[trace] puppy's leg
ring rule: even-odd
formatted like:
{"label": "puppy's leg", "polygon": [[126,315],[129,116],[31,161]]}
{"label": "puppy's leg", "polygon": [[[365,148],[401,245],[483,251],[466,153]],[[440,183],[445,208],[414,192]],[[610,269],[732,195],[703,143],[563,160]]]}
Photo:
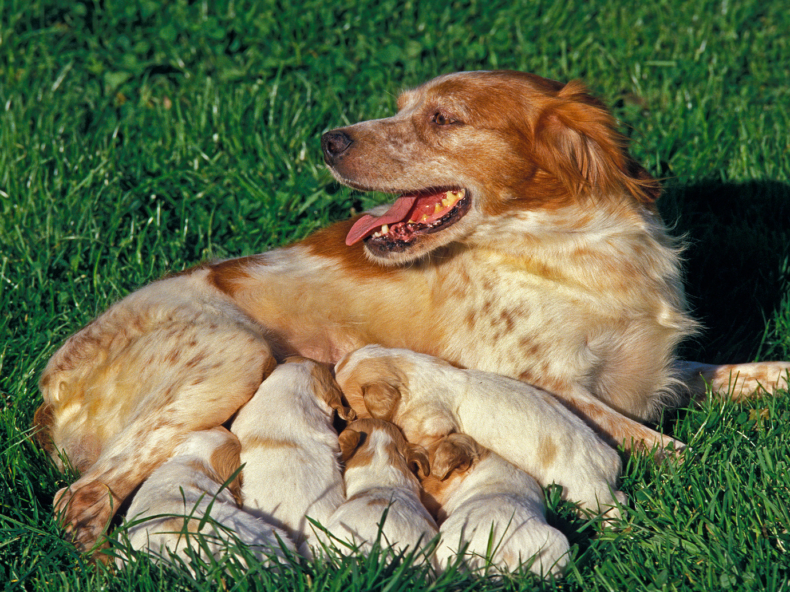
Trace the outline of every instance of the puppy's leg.
{"label": "puppy's leg", "polygon": [[737,401],[765,394],[772,395],[777,391],[790,389],[790,362],[762,362],[739,364],[713,365],[694,362],[680,361],[676,363],[677,376],[687,388],[692,398],[697,400],[704,397],[708,384],[714,393]]}
{"label": "puppy's leg", "polygon": [[79,384],[69,384],[69,391],[81,393],[59,415],[80,426],[80,431],[101,434],[108,425],[110,436],[103,440],[97,460],[72,486],[59,492],[55,500],[55,510],[78,548],[85,550],[92,548],[122,501],[167,458],[189,432],[211,428],[222,424],[249,399],[275,364],[267,343],[261,336],[232,324],[196,322],[191,325],[168,326],[152,330],[131,340],[118,350],[108,352],[107,360],[79,378]]}

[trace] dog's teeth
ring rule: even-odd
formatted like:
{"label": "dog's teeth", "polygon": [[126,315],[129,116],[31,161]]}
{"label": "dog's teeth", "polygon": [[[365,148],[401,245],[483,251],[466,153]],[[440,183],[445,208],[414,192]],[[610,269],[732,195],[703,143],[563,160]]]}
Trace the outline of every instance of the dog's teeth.
{"label": "dog's teeth", "polygon": [[389,233],[389,226],[386,224],[381,226],[381,234],[384,235]]}
{"label": "dog's teeth", "polygon": [[416,221],[412,219],[409,219],[407,223],[409,224],[413,224],[417,222]]}
{"label": "dog's teeth", "polygon": [[439,212],[443,209],[442,204],[438,203],[435,204],[434,214],[435,214]]}
{"label": "dog's teeth", "polygon": [[429,219],[429,216],[426,214],[424,214],[421,219],[421,222],[423,222]]}

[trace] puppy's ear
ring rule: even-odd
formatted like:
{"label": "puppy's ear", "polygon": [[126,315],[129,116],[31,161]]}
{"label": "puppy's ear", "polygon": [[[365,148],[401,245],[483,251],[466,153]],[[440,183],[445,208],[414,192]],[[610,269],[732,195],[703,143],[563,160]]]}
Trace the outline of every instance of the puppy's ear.
{"label": "puppy's ear", "polygon": [[210,458],[210,465],[215,474],[213,477],[219,483],[224,484],[235,474],[233,480],[228,483],[227,488],[240,506],[242,501],[241,488],[241,475],[238,471],[241,465],[240,458],[241,444],[237,437],[227,430],[223,428],[217,428],[227,432],[227,441],[215,449]]}
{"label": "puppy's ear", "polygon": [[359,445],[361,438],[361,434],[353,429],[346,428],[339,436],[339,444],[341,452],[341,460],[345,463],[349,460],[356,450]]}
{"label": "puppy's ear", "polygon": [[397,409],[401,399],[401,394],[398,388],[386,382],[382,381],[380,382],[370,383],[362,387],[364,405],[373,418],[387,421],[391,421]]}
{"label": "puppy's ear", "polygon": [[338,384],[333,376],[329,367],[319,363],[315,363],[311,370],[312,375],[315,381],[321,397],[328,405],[331,408],[336,411],[339,417],[346,421],[353,421],[356,417],[356,413],[349,407],[344,404],[343,395]]}
{"label": "puppy's ear", "polygon": [[478,456],[475,446],[470,443],[466,438],[453,438],[449,436],[442,439],[434,453],[431,468],[432,474],[441,480],[445,479],[454,471],[466,471],[474,462]]}
{"label": "puppy's ear", "polygon": [[409,444],[407,449],[406,460],[409,467],[421,480],[431,474],[430,465],[426,450],[421,446],[414,444]]}

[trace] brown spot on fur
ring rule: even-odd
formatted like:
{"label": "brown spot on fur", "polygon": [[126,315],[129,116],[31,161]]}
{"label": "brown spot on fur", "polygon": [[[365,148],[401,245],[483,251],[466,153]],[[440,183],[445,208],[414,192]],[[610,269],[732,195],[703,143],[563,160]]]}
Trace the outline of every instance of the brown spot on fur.
{"label": "brown spot on fur", "polygon": [[296,448],[299,446],[293,441],[284,439],[264,438],[252,435],[245,438],[245,442],[244,449],[261,448],[267,449],[290,448]]}
{"label": "brown spot on fur", "polygon": [[190,368],[194,368],[207,359],[208,355],[207,351],[201,351],[195,355],[185,363],[186,367]]}
{"label": "brown spot on fur", "polygon": [[553,464],[557,454],[557,446],[554,440],[551,436],[544,434],[540,436],[538,448],[536,454],[542,466],[546,468]]}
{"label": "brown spot on fur", "polygon": [[516,316],[512,310],[503,310],[500,314],[500,321],[505,324],[506,330],[506,334],[512,332],[515,326],[514,316]]}

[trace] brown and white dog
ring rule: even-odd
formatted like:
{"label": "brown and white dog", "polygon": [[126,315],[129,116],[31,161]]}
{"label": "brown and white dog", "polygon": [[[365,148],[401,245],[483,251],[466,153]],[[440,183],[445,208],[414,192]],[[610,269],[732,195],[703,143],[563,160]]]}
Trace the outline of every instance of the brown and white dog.
{"label": "brown and white dog", "polygon": [[323,157],[338,180],[357,189],[397,193],[395,204],[319,231],[299,243],[259,255],[202,265],[153,283],[124,298],[68,340],[50,360],[39,382],[44,401],[34,417],[41,442],[54,456],[60,448],[83,474],[58,501],[56,511],[80,548],[93,546],[118,504],[163,461],[189,432],[222,424],[249,399],[277,362],[294,353],[334,364],[346,353],[371,343],[428,353],[458,366],[493,372],[534,384],[555,394],[614,442],[661,444],[661,437],[638,422],[656,417],[664,406],[700,393],[700,373],[711,386],[735,398],[785,385],[787,364],[722,367],[676,365],[677,344],[696,330],[683,298],[678,243],[669,236],[654,206],[660,186],[630,156],[609,112],[577,82],[561,83],[519,72],[493,71],[447,74],[400,95],[396,116],[329,131],[323,136]]}
{"label": "brown and white dog", "polygon": [[327,367],[311,360],[290,357],[286,363],[278,366],[263,383],[249,402],[242,407],[232,424],[231,429],[241,443],[240,460],[243,465],[241,496],[246,511],[286,530],[306,557],[312,557],[309,544],[316,541],[308,516],[323,524],[346,499],[342,473],[339,465],[340,451],[337,432],[332,428],[335,411],[344,420],[354,419],[354,413],[343,405],[341,393]]}
{"label": "brown and white dog", "polygon": [[451,433],[464,433],[534,477],[545,487],[553,483],[563,486],[563,496],[591,512],[606,512],[610,518],[620,517],[618,505],[626,501],[625,495],[616,490],[622,462],[617,451],[599,438],[589,426],[550,394],[529,384],[488,372],[460,369],[434,357],[407,350],[370,345],[346,355],[335,367],[336,378],[352,408],[361,417],[370,416],[392,422],[401,428],[408,441],[428,447]]}
{"label": "brown and white dog", "polygon": [[[218,427],[210,430],[193,432],[177,447],[172,457],[154,471],[135,494],[127,512],[126,528],[122,531],[133,549],[145,551],[156,561],[172,562],[172,553],[188,564],[190,560],[189,551],[205,559],[208,550],[217,560],[243,543],[257,559],[265,563],[286,557],[285,550],[295,555],[296,550],[287,533],[239,508],[240,490],[238,477],[234,475],[240,467],[240,442],[226,428]],[[124,565],[127,559],[123,553],[116,559],[119,566]]]}
{"label": "brown and white dog", "polygon": [[[377,419],[363,419],[351,422],[340,435],[340,445],[345,466],[344,477],[348,499],[335,512],[326,524],[327,530],[339,539],[350,542],[355,549],[368,553],[377,540],[381,547],[407,552],[416,551],[415,560],[422,561],[419,549],[431,543],[438,532],[436,523],[421,503],[421,486],[416,474],[420,470],[424,475],[429,472],[428,455],[422,447],[408,443],[395,425]],[[334,545],[342,552],[345,547]],[[382,522],[386,510],[386,518]]]}
{"label": "brown and white dog", "polygon": [[440,523],[441,540],[434,555],[441,571],[454,564],[457,554],[463,550],[464,563],[472,570],[490,566],[503,570],[514,570],[524,564],[529,564],[530,570],[540,576],[560,575],[568,562],[569,541],[561,532],[547,524],[542,490],[532,477],[478,444],[467,435],[455,433],[440,439],[429,448],[431,473],[422,480],[425,502],[436,514]]}

